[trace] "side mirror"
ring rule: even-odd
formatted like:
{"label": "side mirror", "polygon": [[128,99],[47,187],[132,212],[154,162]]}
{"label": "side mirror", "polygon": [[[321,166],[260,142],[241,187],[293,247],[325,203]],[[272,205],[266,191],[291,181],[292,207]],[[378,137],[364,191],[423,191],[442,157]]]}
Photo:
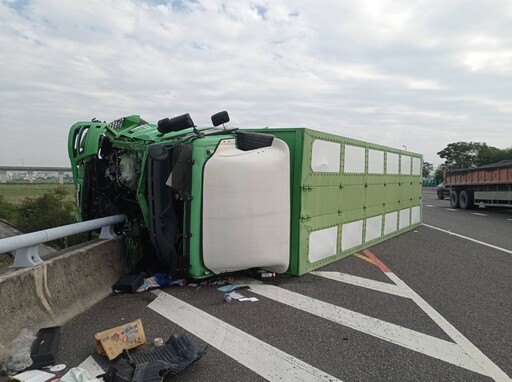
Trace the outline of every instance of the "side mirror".
{"label": "side mirror", "polygon": [[187,113],[182,115],[171,118],[172,119],[166,118],[158,121],[158,131],[163,134],[174,131],[178,131],[183,130],[187,128],[191,128],[195,127],[195,126],[189,114]]}
{"label": "side mirror", "polygon": [[230,121],[230,119],[227,111],[221,111],[211,116],[211,120],[214,127],[221,125],[222,125]]}

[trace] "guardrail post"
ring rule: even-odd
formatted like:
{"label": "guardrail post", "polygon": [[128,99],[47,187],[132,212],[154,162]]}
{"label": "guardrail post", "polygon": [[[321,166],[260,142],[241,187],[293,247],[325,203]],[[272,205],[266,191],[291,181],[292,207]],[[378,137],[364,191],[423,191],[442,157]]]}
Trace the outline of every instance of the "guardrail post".
{"label": "guardrail post", "polygon": [[99,239],[105,240],[110,239],[116,238],[117,236],[115,233],[113,224],[108,226],[106,226],[102,227],[100,232]]}
{"label": "guardrail post", "polygon": [[18,249],[15,251],[15,256],[14,260],[13,267],[18,268],[33,267],[38,265],[43,262],[39,255],[39,245],[32,246]]}

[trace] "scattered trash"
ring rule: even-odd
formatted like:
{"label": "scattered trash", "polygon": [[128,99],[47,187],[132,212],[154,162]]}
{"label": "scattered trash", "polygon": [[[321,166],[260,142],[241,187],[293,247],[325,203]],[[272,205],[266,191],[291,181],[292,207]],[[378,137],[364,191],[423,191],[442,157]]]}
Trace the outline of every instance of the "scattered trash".
{"label": "scattered trash", "polygon": [[179,280],[170,281],[172,282],[168,285],[174,285],[183,286],[187,285],[187,283],[185,279],[177,279]]}
{"label": "scattered trash", "polygon": [[188,286],[191,287],[197,287],[200,285],[196,283],[189,283]]}
{"label": "scattered trash", "polygon": [[105,382],[131,382],[133,378],[135,370],[135,366],[126,358],[119,358],[115,363],[111,365],[103,377]]}
{"label": "scattered trash", "polygon": [[45,382],[55,378],[55,375],[44,371],[38,370],[29,370],[13,376],[11,378],[12,380],[22,382]]}
{"label": "scattered trash", "polygon": [[52,366],[49,370],[52,372],[58,372],[63,370],[67,367],[66,366],[65,364],[60,364]]}
{"label": "scattered trash", "polygon": [[259,301],[258,298],[254,297],[246,297],[238,299],[238,301],[248,301],[255,302]]}
{"label": "scattered trash", "polygon": [[233,284],[230,284],[217,288],[218,291],[223,292],[230,292],[239,289],[248,289],[249,287],[245,285]]}
{"label": "scattered trash", "polygon": [[31,356],[33,363],[30,367],[33,369],[39,369],[43,367],[55,364],[59,346],[60,332],[60,326],[41,328],[37,333],[36,338],[31,347]]}
{"label": "scattered trash", "polygon": [[253,302],[260,301],[255,297],[246,297],[237,292],[233,291],[232,292],[226,293],[224,295],[224,301],[229,302],[231,302],[233,300],[237,300],[242,302],[246,301],[250,301]]}
{"label": "scattered trash", "polygon": [[144,280],[140,287],[135,291],[138,292],[143,292],[149,289],[153,289],[161,287],[160,286],[157,281],[157,278],[153,276],[152,277],[146,278]]}
{"label": "scattered trash", "polygon": [[[133,354],[127,351],[126,353],[130,362],[136,365],[135,375],[134,373],[133,381],[145,382],[156,381],[156,379],[148,378],[152,376],[156,378],[159,374],[161,376],[168,373],[173,374],[178,374],[191,364],[201,358],[204,354],[206,350],[200,351],[190,342],[187,336],[175,334],[170,337],[165,346],[160,347],[155,350],[148,352]],[[155,361],[161,361],[156,364]],[[165,365],[160,362],[164,361]],[[152,374],[157,371],[157,374]]]}
{"label": "scattered trash", "polygon": [[126,276],[122,276],[117,282],[112,285],[112,289],[114,293],[135,293],[144,282],[144,279],[142,275],[128,275]]}
{"label": "scattered trash", "polygon": [[185,279],[173,280],[171,275],[162,273],[159,273],[147,278],[144,278],[143,282],[137,290],[137,292],[143,292],[147,290],[152,289],[163,287],[171,285],[176,285],[183,286],[187,284]]}
{"label": "scattered trash", "polygon": [[233,291],[226,294],[232,298],[230,299],[238,300],[242,298],[244,298],[246,297],[241,294],[235,291]]}
{"label": "scattered trash", "polygon": [[65,375],[60,378],[60,382],[101,382],[101,380],[90,375],[88,371],[80,368],[79,367],[75,367],[71,369],[65,374]]}
{"label": "scattered trash", "polygon": [[170,371],[168,362],[160,360],[154,360],[156,361],[145,362],[140,364],[136,367],[132,382],[161,382],[165,376]]}
{"label": "scattered trash", "polygon": [[13,340],[11,345],[10,350],[0,355],[1,370],[9,376],[15,375],[31,366],[33,363],[31,356],[31,347],[36,338],[37,338],[31,330],[26,328],[21,330],[20,334]]}
{"label": "scattered trash", "polygon": [[92,376],[99,377],[99,376],[104,374],[105,372],[92,356],[88,356],[82,363],[78,365],[79,368],[85,370]]}
{"label": "scattered trash", "polygon": [[155,338],[153,341],[154,346],[160,347],[158,346],[163,346],[164,343],[162,338]]}
{"label": "scattered trash", "polygon": [[275,277],[276,274],[273,272],[269,272],[265,270],[258,270],[256,273],[259,278],[268,278]]}
{"label": "scattered trash", "polygon": [[112,360],[122,353],[126,348],[126,350],[134,348],[146,343],[146,339],[141,321],[139,318],[138,320],[113,328],[97,333],[95,335],[97,346],[98,354],[106,354],[110,361]]}

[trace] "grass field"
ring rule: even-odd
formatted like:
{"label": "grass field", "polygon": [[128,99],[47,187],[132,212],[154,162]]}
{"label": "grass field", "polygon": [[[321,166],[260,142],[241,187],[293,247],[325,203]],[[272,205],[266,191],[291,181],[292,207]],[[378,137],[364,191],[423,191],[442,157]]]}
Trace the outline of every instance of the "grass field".
{"label": "grass field", "polygon": [[75,200],[75,189],[73,183],[64,183],[62,186],[58,183],[38,183],[0,183],[0,195],[3,196],[5,201],[11,203],[18,203],[28,197],[32,197],[30,198],[41,196],[48,191],[52,191],[59,187],[64,187],[67,193],[67,198],[74,202]]}

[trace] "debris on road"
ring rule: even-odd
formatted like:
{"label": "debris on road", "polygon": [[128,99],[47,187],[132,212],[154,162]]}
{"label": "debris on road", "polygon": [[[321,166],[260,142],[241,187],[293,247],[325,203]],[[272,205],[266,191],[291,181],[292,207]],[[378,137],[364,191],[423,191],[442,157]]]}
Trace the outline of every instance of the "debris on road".
{"label": "debris on road", "polygon": [[[127,351],[126,353],[130,362],[137,366],[133,380],[135,381],[136,377],[143,377],[150,369],[162,367],[158,370],[161,372],[165,369],[165,373],[178,374],[191,364],[201,358],[206,353],[205,349],[201,351],[193,345],[186,335],[173,334],[166,343],[166,345],[149,352],[144,352],[133,354]],[[137,380],[144,381],[144,379],[137,379]]]}
{"label": "debris on road", "polygon": [[6,350],[0,354],[0,363],[1,367],[0,370],[9,376],[15,375],[31,366],[33,363],[31,356],[31,348],[33,343],[37,337],[35,336],[34,332],[24,327],[16,338],[12,341],[10,349]]}
{"label": "debris on road", "polygon": [[125,350],[132,349],[146,343],[146,339],[141,320],[139,319],[132,322],[113,328],[97,333],[95,335],[97,346],[98,354],[106,354],[109,360],[113,360]]}
{"label": "debris on road", "polygon": [[78,367],[74,367],[69,370],[65,375],[60,378],[60,382],[101,382],[101,380],[95,377],[91,376],[87,370],[82,369]]}
{"label": "debris on road", "polygon": [[13,376],[10,378],[15,381],[22,382],[45,382],[51,380],[55,378],[55,374],[54,374],[39,370],[29,370]]}
{"label": "debris on road", "polygon": [[137,291],[141,286],[144,282],[144,277],[141,275],[125,275],[120,278],[117,282],[112,285],[112,289],[114,294],[121,293],[133,293]]}
{"label": "debris on road", "polygon": [[38,369],[55,364],[59,347],[60,331],[60,326],[41,328],[37,333],[36,338],[31,347],[31,356],[33,363],[31,366],[32,369]]}

